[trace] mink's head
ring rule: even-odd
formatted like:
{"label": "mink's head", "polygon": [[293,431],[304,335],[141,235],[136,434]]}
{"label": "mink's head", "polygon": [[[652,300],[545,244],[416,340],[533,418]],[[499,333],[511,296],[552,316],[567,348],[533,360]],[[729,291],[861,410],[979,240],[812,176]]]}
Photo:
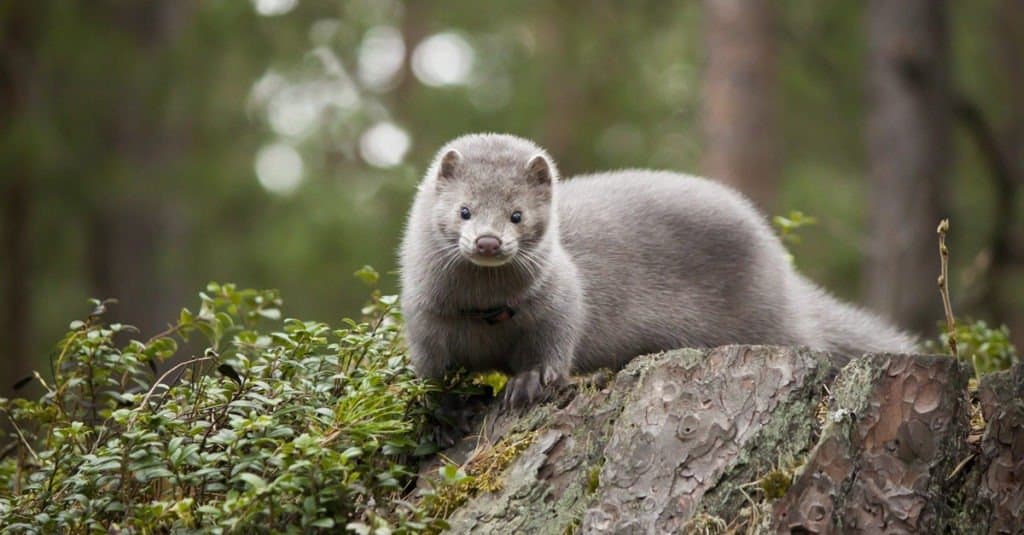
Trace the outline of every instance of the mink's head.
{"label": "mink's head", "polygon": [[557,180],[557,170],[543,149],[526,140],[508,135],[486,134],[465,136],[453,141],[440,151],[423,187],[434,189],[433,218],[437,230],[446,242],[457,248],[461,257],[479,266],[498,267],[514,261],[527,266],[536,263],[537,258],[532,254],[556,224],[553,206],[554,184]]}

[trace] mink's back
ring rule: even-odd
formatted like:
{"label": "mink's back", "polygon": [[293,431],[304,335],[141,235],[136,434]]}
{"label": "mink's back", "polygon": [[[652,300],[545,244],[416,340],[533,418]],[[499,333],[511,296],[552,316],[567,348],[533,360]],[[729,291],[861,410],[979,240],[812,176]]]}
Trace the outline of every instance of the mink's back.
{"label": "mink's back", "polygon": [[561,242],[580,272],[586,313],[585,328],[574,359],[577,372],[604,366],[618,367],[637,354],[688,346],[706,347],[735,343],[820,345],[811,326],[797,314],[791,270],[784,250],[757,210],[743,197],[727,187],[705,179],[669,172],[630,170],[577,177],[560,183],[557,199]]}

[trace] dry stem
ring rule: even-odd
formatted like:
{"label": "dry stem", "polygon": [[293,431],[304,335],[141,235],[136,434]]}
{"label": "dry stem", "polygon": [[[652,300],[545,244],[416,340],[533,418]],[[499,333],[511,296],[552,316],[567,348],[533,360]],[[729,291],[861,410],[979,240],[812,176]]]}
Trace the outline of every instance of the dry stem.
{"label": "dry stem", "polygon": [[958,357],[958,352],[955,334],[955,321],[950,300],[948,286],[948,263],[949,251],[945,241],[949,228],[949,219],[944,219],[940,221],[937,230],[939,241],[940,263],[941,268],[940,275],[937,282],[942,299],[944,308],[947,330],[948,345],[954,357]]}

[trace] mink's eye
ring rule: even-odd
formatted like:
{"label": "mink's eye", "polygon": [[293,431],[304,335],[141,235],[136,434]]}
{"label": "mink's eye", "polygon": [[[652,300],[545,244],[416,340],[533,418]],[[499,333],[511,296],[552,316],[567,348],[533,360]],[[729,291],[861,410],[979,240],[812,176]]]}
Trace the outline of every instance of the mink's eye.
{"label": "mink's eye", "polygon": [[471,213],[469,209],[467,207],[463,206],[464,207],[461,207],[459,212],[460,214],[461,219],[465,220],[469,220],[471,217]]}
{"label": "mink's eye", "polygon": [[510,218],[512,223],[517,224],[521,222],[522,220],[522,213],[519,211],[515,211],[511,214],[511,218]]}

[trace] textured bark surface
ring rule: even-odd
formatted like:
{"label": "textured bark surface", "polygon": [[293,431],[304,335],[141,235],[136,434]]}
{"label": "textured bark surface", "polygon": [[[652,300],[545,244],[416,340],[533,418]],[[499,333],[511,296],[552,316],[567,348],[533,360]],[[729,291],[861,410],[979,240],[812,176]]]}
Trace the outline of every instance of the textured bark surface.
{"label": "textured bark surface", "polygon": [[702,500],[716,504],[724,520],[737,513],[744,498],[736,487],[771,469],[781,459],[797,457],[812,445],[817,427],[815,414],[826,378],[835,371],[828,355],[804,350],[750,346],[733,346],[706,351],[680,350],[636,359],[609,384],[584,387],[518,418],[496,412],[487,416],[483,437],[470,436],[445,455],[460,463],[480,441],[496,443],[513,432],[539,430],[534,443],[505,471],[502,491],[476,496],[449,518],[453,532],[506,533],[625,532],[678,531],[693,517]]}
{"label": "textured bark surface", "polygon": [[988,526],[987,533],[996,534],[1020,533],[1024,528],[1024,365],[1018,363],[1009,371],[990,375],[983,378],[979,390],[981,410],[986,425],[975,464],[964,485],[965,489],[975,489],[966,493],[965,526]]}
{"label": "textured bark surface", "polygon": [[944,484],[958,462],[967,456],[967,371],[956,359],[940,356],[935,357],[876,355],[859,359],[846,368],[833,390],[834,394],[828,415],[829,423],[795,483],[774,508],[775,523],[780,532],[825,533],[837,530],[847,533],[933,532],[955,515],[946,502]]}
{"label": "textured bark surface", "polygon": [[715,489],[747,482],[747,478],[734,479],[744,465],[760,465],[758,471],[769,471],[776,458],[792,457],[811,445],[815,426],[813,414],[829,364],[823,356],[793,351],[735,347],[708,353],[690,353],[685,360],[671,353],[662,356],[656,367],[639,376],[632,395],[622,411],[605,452],[606,462],[601,472],[601,483],[582,522],[583,531],[681,531],[697,511],[703,497]]}
{"label": "textured bark surface", "polygon": [[[978,406],[988,428],[972,427],[967,366],[947,356],[871,355],[856,359],[838,372],[836,364],[845,359],[803,349],[751,346],[731,346],[709,350],[680,350],[638,358],[618,374],[586,382],[563,392],[553,401],[521,414],[503,413],[494,406],[478,419],[479,433],[465,438],[442,457],[461,464],[507,437],[533,436],[533,442],[500,473],[500,489],[471,497],[448,518],[453,533],[871,533],[940,532],[1020,533],[1024,512],[1024,367],[989,376],[981,383]],[[437,464],[422,473],[433,474]]]}

